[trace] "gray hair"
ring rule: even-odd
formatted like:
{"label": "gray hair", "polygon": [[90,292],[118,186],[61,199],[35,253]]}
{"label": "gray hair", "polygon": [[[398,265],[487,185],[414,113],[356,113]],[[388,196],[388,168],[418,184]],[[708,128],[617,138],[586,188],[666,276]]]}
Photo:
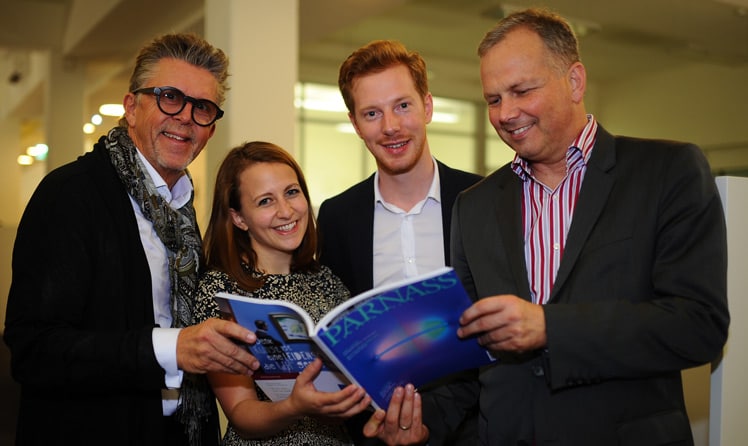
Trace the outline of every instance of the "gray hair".
{"label": "gray hair", "polygon": [[[218,84],[217,99],[218,105],[223,104],[228,87],[227,80],[229,75],[228,70],[229,61],[227,56],[222,50],[215,47],[194,33],[178,33],[163,35],[154,39],[147,45],[142,48],[136,59],[135,67],[131,76],[128,91],[132,92],[145,86],[146,82],[153,77],[158,62],[164,59],[175,59],[184,61],[194,66],[208,70],[214,77]],[[119,126],[127,127],[127,122],[124,117],[119,120]]]}
{"label": "gray hair", "polygon": [[560,71],[564,70],[574,63],[580,61],[578,40],[570,24],[561,16],[546,9],[538,8],[530,8],[510,14],[498,22],[496,26],[487,32],[478,47],[478,57],[483,57],[492,47],[500,42],[512,31],[520,28],[524,28],[536,33],[541,39],[552,56],[552,64]]}

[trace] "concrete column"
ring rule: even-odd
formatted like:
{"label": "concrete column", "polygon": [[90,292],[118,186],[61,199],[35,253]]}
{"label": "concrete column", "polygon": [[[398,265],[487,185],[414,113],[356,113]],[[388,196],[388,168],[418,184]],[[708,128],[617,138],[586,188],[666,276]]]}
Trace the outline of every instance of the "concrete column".
{"label": "concrete column", "polygon": [[196,186],[196,197],[195,204],[201,228],[205,229],[209,217],[216,172],[225,155],[231,148],[251,140],[265,140],[279,145],[292,153],[295,152],[296,121],[294,103],[294,90],[298,75],[298,0],[269,1],[265,0],[205,0],[205,36],[208,41],[225,51],[230,59],[230,89],[223,107],[226,114],[217,124],[217,131],[202,154],[190,167]]}
{"label": "concrete column", "polygon": [[63,57],[61,53],[51,50],[49,57],[49,75],[46,83],[44,103],[46,130],[46,142],[49,147],[49,152],[46,162],[48,171],[74,160],[84,152],[84,137],[82,129],[84,121],[84,88],[85,80],[83,64],[71,59]]}
{"label": "concrete column", "polygon": [[14,227],[18,224],[25,202],[21,203],[20,191],[21,175],[25,166],[20,166],[17,162],[17,158],[24,150],[20,138],[20,124],[17,119],[0,119],[0,147],[4,147],[0,152],[0,165],[4,166],[3,173],[0,177],[0,227]]}

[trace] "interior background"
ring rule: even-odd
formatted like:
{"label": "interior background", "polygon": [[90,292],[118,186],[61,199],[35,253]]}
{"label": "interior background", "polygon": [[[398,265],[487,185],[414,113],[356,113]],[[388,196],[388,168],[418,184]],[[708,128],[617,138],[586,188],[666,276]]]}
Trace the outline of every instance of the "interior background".
{"label": "interior background", "polygon": [[[154,35],[171,31],[194,31],[203,35],[215,22],[247,23],[247,27],[259,26],[267,14],[268,26],[260,37],[226,47],[233,66],[227,118],[219,122],[217,135],[193,166],[202,228],[206,219],[215,169],[225,151],[244,140],[268,138],[267,133],[251,125],[257,112],[284,128],[277,139],[301,161],[310,186],[314,205],[374,172],[374,163],[357,137],[344,129],[348,122],[335,87],[339,63],[356,48],[374,39],[396,38],[423,55],[429,68],[431,92],[439,99],[434,110],[457,122],[433,122],[428,129],[433,154],[450,165],[481,173],[490,172],[512,156],[486,121],[475,50],[484,33],[503,15],[521,7],[544,5],[571,19],[580,37],[582,60],[588,71],[587,109],[612,133],[693,141],[702,147],[716,175],[748,175],[748,0],[629,0],[622,2],[591,0],[500,1],[485,0],[167,0],[0,0],[0,273],[0,318],[5,319],[5,299],[10,281],[10,256],[16,227],[30,194],[46,172],[88,150],[93,140],[115,124],[116,118],[106,118],[91,136],[81,130],[102,103],[121,103],[137,50]],[[256,101],[240,94],[242,86],[263,74],[292,77],[292,87],[269,91],[270,100]],[[708,412],[708,388],[698,385],[687,395],[697,443],[705,444]],[[47,160],[21,167],[15,160],[30,145],[52,142]],[[270,55],[243,62],[241,55],[260,49]],[[240,127],[246,115],[246,129],[221,136],[226,126]],[[292,111],[277,113],[275,101]],[[0,417],[1,429],[12,413]],[[693,377],[703,382],[703,371]]]}

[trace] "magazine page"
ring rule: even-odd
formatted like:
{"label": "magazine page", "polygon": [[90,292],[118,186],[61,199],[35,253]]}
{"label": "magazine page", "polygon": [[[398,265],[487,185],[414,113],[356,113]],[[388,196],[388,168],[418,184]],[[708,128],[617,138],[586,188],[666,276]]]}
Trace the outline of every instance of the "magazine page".
{"label": "magazine page", "polygon": [[[260,361],[261,368],[253,374],[253,378],[262,391],[273,401],[286,399],[290,394],[298,374],[318,356],[322,353],[308,334],[313,327],[313,321],[302,308],[290,302],[276,301],[222,293],[215,296],[222,318],[234,321],[254,332],[258,341],[253,345],[247,345],[248,350]],[[340,371],[330,361],[325,361],[325,366],[314,383],[317,390],[330,392],[337,391],[346,386],[348,382]]]}
{"label": "magazine page", "polygon": [[364,388],[372,398],[375,406],[386,410],[395,387],[411,383],[418,387],[449,374],[491,363],[493,359],[486,350],[479,345],[476,339],[460,339],[456,333],[459,326],[459,317],[472,303],[452,268],[445,268],[415,278],[372,290],[348,301],[324,317],[317,326],[316,336],[321,347],[339,362],[338,366],[349,373],[352,381]]}

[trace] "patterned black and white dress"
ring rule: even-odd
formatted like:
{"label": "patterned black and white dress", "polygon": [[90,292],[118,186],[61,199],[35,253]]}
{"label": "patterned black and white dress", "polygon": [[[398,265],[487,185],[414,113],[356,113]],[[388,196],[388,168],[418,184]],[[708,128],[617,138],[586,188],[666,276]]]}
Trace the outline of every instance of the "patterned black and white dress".
{"label": "patterned black and white dress", "polygon": [[[316,323],[326,313],[349,297],[349,293],[343,283],[324,265],[318,273],[293,273],[286,275],[264,275],[265,282],[262,288],[251,293],[253,297],[288,301],[296,304],[305,309]],[[226,446],[317,445],[351,445],[352,441],[342,424],[321,423],[312,418],[304,417],[275,436],[252,440],[242,439],[229,424],[222,443]],[[243,295],[249,294],[225,273],[211,269],[201,277],[198,287],[195,315],[198,323],[212,317],[219,317],[217,304],[213,298],[217,291]],[[255,386],[259,398],[265,401],[269,400],[259,388]]]}

